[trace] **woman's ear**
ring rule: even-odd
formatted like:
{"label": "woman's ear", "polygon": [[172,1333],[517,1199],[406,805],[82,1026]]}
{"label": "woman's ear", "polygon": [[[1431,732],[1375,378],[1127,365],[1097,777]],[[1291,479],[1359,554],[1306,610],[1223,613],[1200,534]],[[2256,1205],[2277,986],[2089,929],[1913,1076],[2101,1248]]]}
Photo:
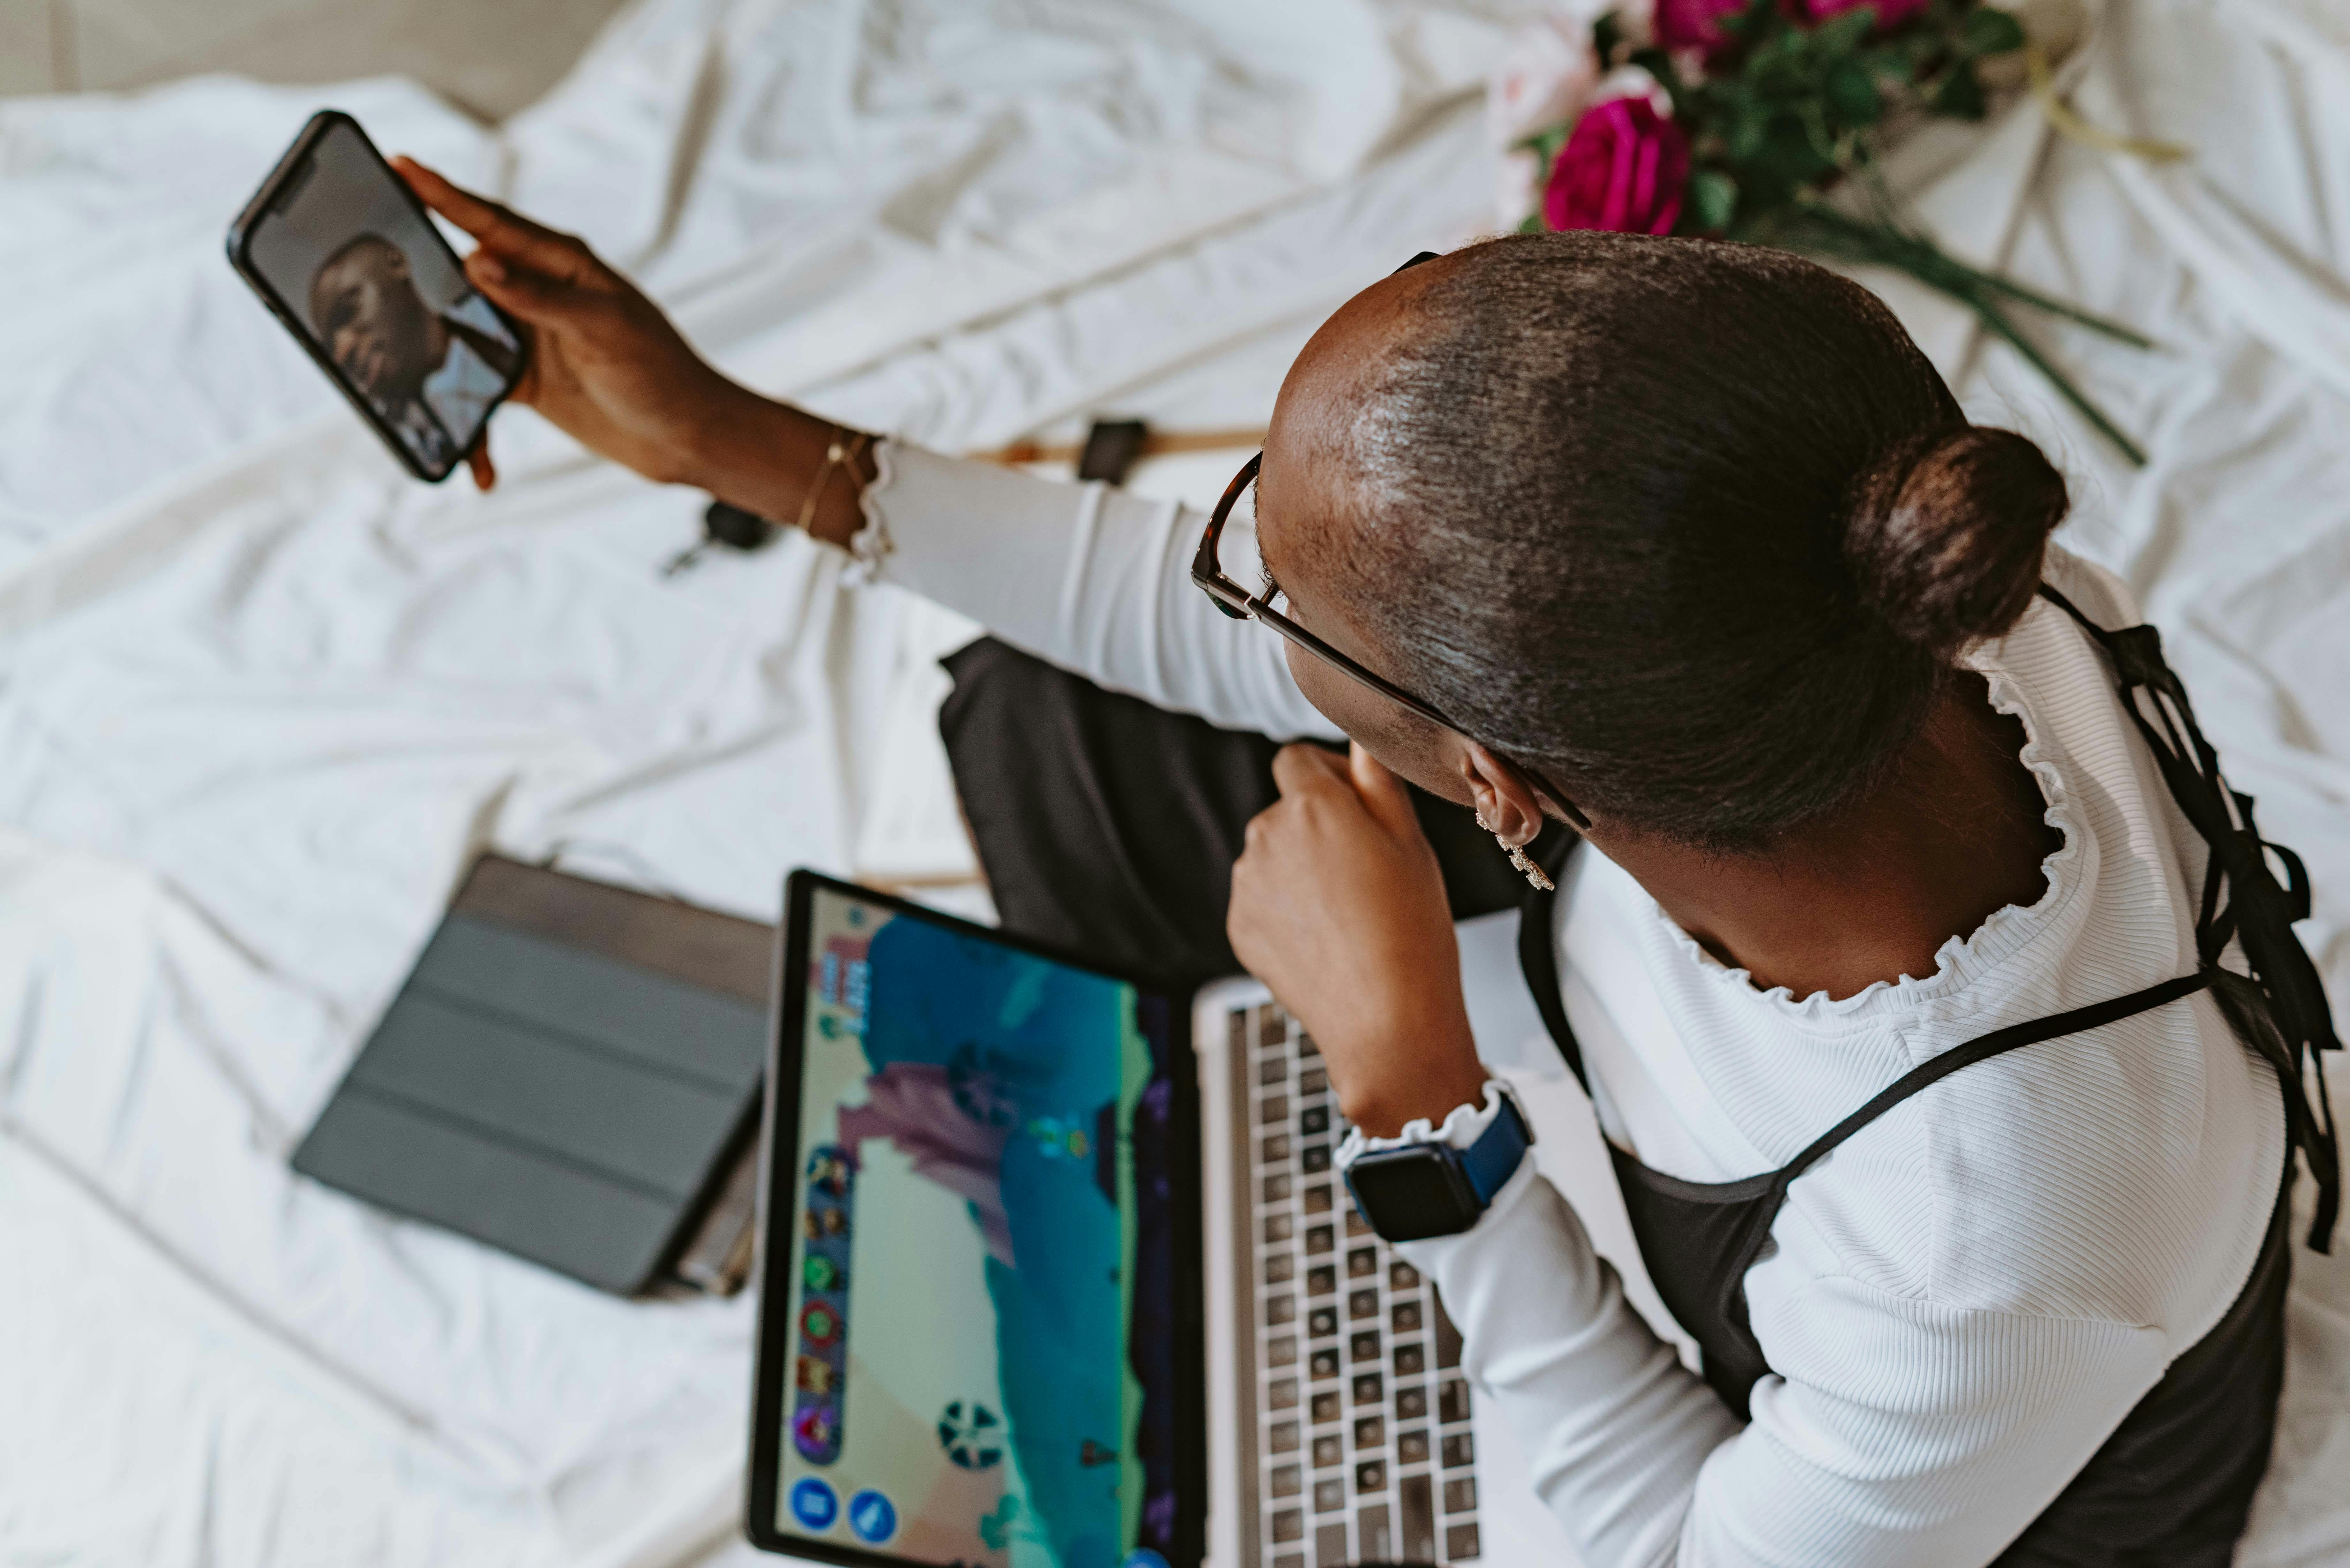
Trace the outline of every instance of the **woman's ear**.
{"label": "woman's ear", "polygon": [[1507,846],[1519,848],[1531,842],[1544,828],[1544,816],[1537,792],[1522,771],[1477,742],[1468,742],[1456,762],[1482,822]]}

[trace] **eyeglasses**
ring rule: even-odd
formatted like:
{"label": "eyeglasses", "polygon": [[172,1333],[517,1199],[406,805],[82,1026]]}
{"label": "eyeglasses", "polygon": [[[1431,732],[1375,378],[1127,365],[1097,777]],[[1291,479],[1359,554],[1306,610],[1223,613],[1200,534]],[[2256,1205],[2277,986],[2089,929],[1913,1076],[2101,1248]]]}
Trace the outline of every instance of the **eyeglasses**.
{"label": "eyeglasses", "polygon": [[[1261,452],[1242,467],[1212,511],[1191,567],[1191,578],[1228,618],[1256,620],[1337,670],[1431,723],[1466,737],[1468,732],[1436,707],[1378,674],[1309,631],[1272,605],[1274,587],[1268,580],[1266,593],[1253,596],[1222,570],[1219,559],[1221,537],[1236,504],[1258,476],[1263,459]],[[1560,807],[1563,814],[1578,830],[1588,830],[1590,821],[1573,802],[1534,768],[1513,763]],[[1424,253],[1405,266],[1409,267],[1434,254]]]}

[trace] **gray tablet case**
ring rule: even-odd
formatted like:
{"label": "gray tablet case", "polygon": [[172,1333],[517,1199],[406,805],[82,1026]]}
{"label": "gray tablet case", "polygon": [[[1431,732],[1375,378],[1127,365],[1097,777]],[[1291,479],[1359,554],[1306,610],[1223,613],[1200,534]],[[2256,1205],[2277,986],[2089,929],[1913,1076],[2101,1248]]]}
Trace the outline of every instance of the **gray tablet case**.
{"label": "gray tablet case", "polygon": [[765,1047],[775,928],[499,857],[477,860],[410,976],[293,1158],[296,1170],[385,1209],[446,1227],[608,1291],[633,1295],[654,1285],[679,1253],[705,1249],[706,1220],[752,1140]]}

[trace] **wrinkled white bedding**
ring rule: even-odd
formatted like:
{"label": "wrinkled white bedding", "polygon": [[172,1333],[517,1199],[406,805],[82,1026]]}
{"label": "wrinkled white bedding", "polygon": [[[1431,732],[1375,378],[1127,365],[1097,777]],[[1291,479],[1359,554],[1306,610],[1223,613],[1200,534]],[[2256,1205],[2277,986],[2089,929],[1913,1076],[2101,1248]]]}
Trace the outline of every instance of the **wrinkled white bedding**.
{"label": "wrinkled white bedding", "polygon": [[[398,81],[312,92],[201,79],[140,97],[0,103],[0,1561],[156,1564],[666,1563],[723,1548],[742,1463],[749,1304],[625,1304],[290,1179],[284,1159],[414,955],[465,858],[486,845],[765,917],[788,866],[855,869],[890,811],[951,846],[951,807],[883,779],[937,768],[919,724],[955,623],[885,590],[844,588],[835,561],[796,541],[661,582],[655,566],[693,534],[699,500],[597,464],[526,411],[500,416],[496,495],[406,481],[220,261],[220,231],[303,117],[333,101],[378,136],[588,236],[648,280],[702,345],[761,386],[953,450],[1113,408],[1201,428],[1261,421],[1290,350],[1336,302],[1409,254],[1480,231],[1493,178],[1471,88],[1522,0],[1189,0],[644,1],[544,104],[490,134]],[[2210,733],[2319,883],[2311,938],[2342,998],[2350,989],[2350,27],[2317,0],[2166,0],[2107,16],[2075,99],[2105,124],[2193,144],[2193,164],[2158,171],[2046,138],[2028,108],[1926,197],[1965,247],[2161,337],[2152,356],[2054,327],[2044,337],[2155,456],[2130,472],[2003,349],[1978,352],[1964,324],[1891,291],[1979,416],[2021,422],[2080,478],[2073,542],[2127,576],[2164,628]],[[2244,1561],[2313,1564],[2350,1560],[2350,1269],[2303,1253],[2281,1457]],[[1195,492],[1221,482],[1222,458],[1155,478]]]}

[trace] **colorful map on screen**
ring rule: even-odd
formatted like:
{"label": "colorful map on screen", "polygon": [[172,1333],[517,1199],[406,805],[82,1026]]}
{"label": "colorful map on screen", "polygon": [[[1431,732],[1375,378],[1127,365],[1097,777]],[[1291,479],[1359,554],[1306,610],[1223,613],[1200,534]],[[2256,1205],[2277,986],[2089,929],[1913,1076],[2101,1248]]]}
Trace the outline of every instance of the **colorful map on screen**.
{"label": "colorful map on screen", "polygon": [[1165,1158],[1171,1095],[1166,1072],[1168,1003],[1127,985],[820,887],[814,891],[788,1310],[794,1335],[775,1528],[920,1562],[1005,1564],[1007,1568],[1111,1568],[1166,1549],[1174,1526],[1172,1247]]}

